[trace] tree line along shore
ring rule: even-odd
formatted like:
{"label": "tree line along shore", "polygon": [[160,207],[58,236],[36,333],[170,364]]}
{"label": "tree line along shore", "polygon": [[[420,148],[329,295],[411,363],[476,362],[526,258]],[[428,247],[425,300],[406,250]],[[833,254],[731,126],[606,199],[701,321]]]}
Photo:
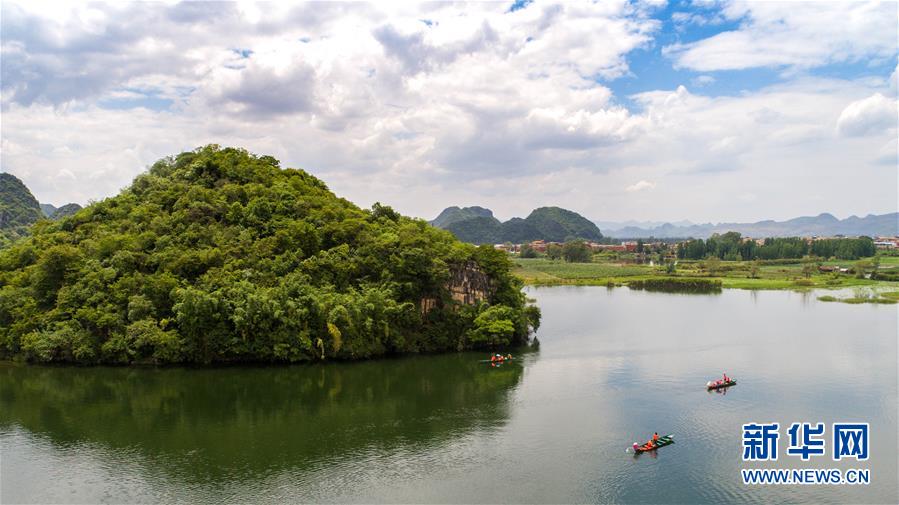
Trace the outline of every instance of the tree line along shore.
{"label": "tree line along shore", "polygon": [[[894,303],[895,297],[888,294],[899,289],[899,251],[876,249],[870,237],[847,238],[843,237],[815,239],[791,238],[745,239],[735,232],[702,240],[666,241],[649,242],[637,241],[610,246],[574,240],[563,243],[536,243],[517,246],[497,245],[497,249],[506,250],[514,264],[513,273],[528,285],[581,285],[626,286],[681,292],[705,292],[729,288],[752,289],[854,289],[854,296],[847,298],[856,303]],[[842,301],[846,298],[825,297],[823,301]]]}

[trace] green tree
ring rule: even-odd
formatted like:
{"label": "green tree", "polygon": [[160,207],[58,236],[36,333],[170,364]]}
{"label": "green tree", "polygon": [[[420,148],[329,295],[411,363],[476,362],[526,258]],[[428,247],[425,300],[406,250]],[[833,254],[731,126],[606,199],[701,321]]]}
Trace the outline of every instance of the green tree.
{"label": "green tree", "polygon": [[537,253],[530,244],[522,244],[520,251],[520,258],[537,258]]}
{"label": "green tree", "polygon": [[[59,221],[40,220],[30,228],[28,236],[0,251],[0,359],[87,363],[175,363],[290,362],[329,359],[360,359],[407,352],[433,352],[464,349],[489,341],[496,345],[521,344],[539,323],[539,311],[527,302],[507,254],[490,246],[477,247],[459,242],[448,232],[404,216],[380,202],[366,211],[332,194],[324,183],[302,170],[282,169],[274,158],[213,145],[160,160],[118,195],[95,203]],[[450,287],[475,286],[465,303],[456,300]],[[478,319],[488,306],[492,313]]]}
{"label": "green tree", "polygon": [[860,260],[855,263],[854,268],[856,277],[861,279],[867,277],[868,273],[872,271],[872,262],[867,260]]}
{"label": "green tree", "polygon": [[813,263],[809,262],[805,262],[803,265],[802,270],[803,275],[807,280],[811,277],[815,270],[815,266]]}
{"label": "green tree", "polygon": [[676,272],[676,261],[669,261],[665,266],[665,270],[668,275],[674,275]]}
{"label": "green tree", "polygon": [[565,243],[562,247],[562,255],[566,262],[571,262],[588,263],[592,261],[592,250],[584,241],[574,240]]}
{"label": "green tree", "polygon": [[474,326],[469,334],[469,341],[477,347],[490,346],[492,347],[509,345],[515,332],[515,314],[507,307],[499,306],[495,306],[487,309],[479,314],[474,322]]}
{"label": "green tree", "polygon": [[759,277],[760,268],[760,264],[759,261],[755,260],[751,262],[749,272],[749,277],[755,279]]}
{"label": "green tree", "polygon": [[557,260],[563,258],[563,246],[556,244],[549,244],[546,248],[546,255],[549,259],[553,260]]}
{"label": "green tree", "polygon": [[721,261],[717,256],[712,256],[704,261],[704,266],[709,276],[715,276],[720,269]]}

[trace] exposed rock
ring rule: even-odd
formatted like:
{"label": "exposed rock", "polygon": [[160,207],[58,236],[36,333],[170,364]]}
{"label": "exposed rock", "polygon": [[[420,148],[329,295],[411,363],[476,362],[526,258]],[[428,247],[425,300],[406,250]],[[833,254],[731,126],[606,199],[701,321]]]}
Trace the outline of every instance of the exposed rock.
{"label": "exposed rock", "polygon": [[491,289],[489,277],[480,268],[475,262],[467,262],[459,267],[451,270],[451,277],[447,286],[453,300],[459,303],[467,305],[472,305],[488,299],[491,293]]}
{"label": "exposed rock", "polygon": [[[451,274],[450,278],[445,286],[454,302],[465,305],[472,305],[489,299],[493,290],[488,275],[474,262],[467,262],[451,268]],[[421,299],[420,306],[422,314],[426,314],[441,304],[439,298],[427,297]]]}

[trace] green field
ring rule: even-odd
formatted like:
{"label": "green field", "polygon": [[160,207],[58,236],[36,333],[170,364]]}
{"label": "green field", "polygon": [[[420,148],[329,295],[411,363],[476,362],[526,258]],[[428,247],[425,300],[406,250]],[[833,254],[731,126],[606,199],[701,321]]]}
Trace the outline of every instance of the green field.
{"label": "green field", "polygon": [[[570,263],[542,258],[528,259],[512,258],[513,273],[529,285],[626,285],[632,281],[663,277],[707,278],[721,280],[723,288],[750,289],[839,289],[857,287],[867,287],[882,291],[899,289],[899,282],[877,281],[860,278],[850,274],[813,272],[807,277],[803,270],[804,264],[799,262],[787,264],[757,264],[741,261],[721,261],[713,273],[709,271],[705,261],[679,260],[674,274],[668,274],[663,267],[630,263],[605,257],[596,256],[593,263]],[[880,257],[880,270],[888,271],[899,268],[899,257]],[[822,264],[848,268],[854,266],[854,261],[824,261]]]}
{"label": "green field", "polygon": [[529,283],[540,283],[540,281],[547,281],[552,282],[566,280],[574,280],[627,277],[641,275],[651,275],[655,272],[653,267],[641,265],[627,265],[608,262],[580,263],[570,263],[562,261],[537,258],[535,259],[513,259],[514,273]]}

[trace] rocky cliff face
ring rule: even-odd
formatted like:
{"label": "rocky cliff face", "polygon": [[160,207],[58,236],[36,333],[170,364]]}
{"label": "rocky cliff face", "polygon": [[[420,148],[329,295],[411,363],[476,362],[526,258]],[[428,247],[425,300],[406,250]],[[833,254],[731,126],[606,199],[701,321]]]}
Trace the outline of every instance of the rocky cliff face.
{"label": "rocky cliff face", "polygon": [[[467,262],[452,268],[450,278],[445,286],[449,292],[452,300],[458,304],[472,305],[488,299],[492,293],[492,289],[489,277],[480,268],[475,262]],[[422,299],[420,305],[422,314],[426,314],[440,305],[440,299],[427,297]]]}
{"label": "rocky cliff face", "polygon": [[458,303],[469,305],[488,299],[491,293],[490,281],[488,277],[475,262],[467,262],[459,267],[452,269],[452,274],[447,287],[450,292],[452,299]]}

